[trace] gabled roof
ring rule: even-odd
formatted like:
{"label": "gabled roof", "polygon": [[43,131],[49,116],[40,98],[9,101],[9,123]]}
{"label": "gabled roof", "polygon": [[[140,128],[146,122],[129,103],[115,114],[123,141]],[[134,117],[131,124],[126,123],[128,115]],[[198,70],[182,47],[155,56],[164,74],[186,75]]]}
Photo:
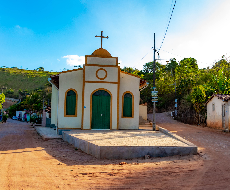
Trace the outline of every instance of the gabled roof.
{"label": "gabled roof", "polygon": [[210,100],[214,97],[218,97],[216,98],[223,100],[221,101],[226,101],[230,100],[230,94],[226,95],[227,94],[223,95],[225,94],[213,94],[208,100],[206,103],[206,104],[210,101],[212,101]]}
{"label": "gabled roof", "polygon": [[140,79],[140,83],[139,88],[140,91],[144,90],[148,85],[149,83],[144,79]]}
{"label": "gabled roof", "polygon": [[[57,87],[58,90],[59,88],[59,74],[55,75],[50,76],[50,79],[51,83]],[[48,78],[48,80],[49,80],[49,79]]]}

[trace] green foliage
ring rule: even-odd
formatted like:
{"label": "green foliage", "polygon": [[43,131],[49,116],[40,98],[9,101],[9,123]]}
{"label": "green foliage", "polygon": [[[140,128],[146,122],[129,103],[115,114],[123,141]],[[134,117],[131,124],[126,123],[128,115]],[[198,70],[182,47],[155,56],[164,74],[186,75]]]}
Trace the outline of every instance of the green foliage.
{"label": "green foliage", "polygon": [[230,80],[228,76],[227,78],[226,74],[230,74],[228,73],[224,74],[224,70],[226,69],[222,68],[220,69],[218,70],[220,71],[217,71],[216,75],[212,75],[212,77],[210,83],[212,85],[213,89],[214,92],[218,94],[229,94],[230,92]]}
{"label": "green foliage", "polygon": [[175,71],[178,66],[178,63],[177,63],[175,58],[171,59],[170,60],[170,61],[166,66],[165,70],[168,72],[170,72],[173,77],[175,77]]}
{"label": "green foliage", "polygon": [[[214,64],[212,68],[207,68],[199,69],[197,63],[196,59],[192,58],[185,58],[178,63],[174,58],[169,61],[166,65],[161,65],[160,63],[156,63],[156,80],[155,82],[158,93],[158,102],[156,105],[159,111],[169,110],[174,107],[174,99],[177,98],[178,99],[179,109],[184,110],[180,105],[185,107],[185,109],[189,109],[193,108],[197,112],[201,113],[201,111],[205,108],[204,104],[212,94],[230,94],[230,62],[223,58]],[[142,78],[147,80],[150,84],[150,86],[142,91],[140,95],[142,101],[141,104],[146,102],[150,105],[152,105],[151,98],[151,90],[153,79],[153,74],[152,70],[153,66],[151,62],[145,64],[139,74]],[[175,82],[176,84],[176,98],[175,95]]]}
{"label": "green foliage", "polygon": [[7,115],[3,115],[2,118],[2,122],[6,122],[7,120]]}
{"label": "green foliage", "polygon": [[20,111],[23,110],[20,103],[19,104],[15,104],[11,106],[8,110],[9,117],[11,117],[11,118],[16,115],[16,111]]}
{"label": "green foliage", "polygon": [[10,98],[14,98],[14,90],[10,88],[10,89],[6,91],[5,96],[6,96]]}
{"label": "green foliage", "polygon": [[41,114],[43,107],[43,97],[44,99],[44,105],[47,105],[47,100],[51,98],[51,94],[50,94],[47,96],[44,91],[34,91],[27,95],[26,96],[23,101],[19,103],[11,106],[8,110],[10,118],[11,117],[13,117],[16,113],[16,111],[27,110],[35,112],[40,112]]}
{"label": "green foliage", "polygon": [[29,96],[28,94],[22,103],[21,101],[21,106],[23,109],[35,111],[41,111],[42,109],[43,100],[43,96],[42,91],[38,91],[40,92],[32,92]]}
{"label": "green foliage", "polygon": [[179,98],[181,98],[186,95],[190,93],[192,89],[196,84],[197,80],[197,76],[199,71],[198,67],[197,62],[194,58],[184,58],[184,59],[180,61],[178,66],[176,67],[175,72],[175,80],[177,84],[177,93]]}
{"label": "green foliage", "polygon": [[206,100],[206,95],[204,86],[200,85],[198,86],[197,86],[192,89],[191,96],[191,101],[193,104],[193,106],[196,112],[199,114],[202,109],[204,108]]}
{"label": "green foliage", "polygon": [[5,96],[2,92],[0,95],[0,109],[2,109],[2,103],[6,102],[5,101]]}

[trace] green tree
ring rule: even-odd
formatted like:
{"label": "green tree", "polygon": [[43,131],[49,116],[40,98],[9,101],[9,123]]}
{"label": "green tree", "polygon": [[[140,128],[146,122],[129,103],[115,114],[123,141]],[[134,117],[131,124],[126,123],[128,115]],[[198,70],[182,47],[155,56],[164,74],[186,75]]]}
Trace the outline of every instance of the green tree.
{"label": "green tree", "polygon": [[42,67],[40,67],[35,70],[39,71],[44,71],[44,68]]}
{"label": "green tree", "polygon": [[5,96],[2,92],[0,95],[0,109],[2,109],[2,105],[5,101]]}
{"label": "green tree", "polygon": [[175,75],[177,86],[177,93],[179,96],[179,98],[181,98],[186,95],[190,93],[193,87],[196,85],[198,78],[199,71],[196,59],[192,58],[184,58],[184,59],[180,61],[179,65],[176,67],[175,71]]}
{"label": "green tree", "polygon": [[166,64],[166,66],[165,70],[170,73],[171,73],[172,76],[175,77],[175,73],[176,69],[178,66],[178,64],[175,58],[171,58],[173,59],[170,59],[170,62]]}
{"label": "green tree", "polygon": [[204,86],[200,85],[198,86],[197,86],[192,89],[191,96],[191,100],[193,104],[193,106],[197,114],[198,118],[198,124],[200,123],[199,116],[199,115],[201,111],[205,106],[206,99],[206,95]]}
{"label": "green tree", "polygon": [[41,93],[35,92],[30,93],[32,94],[27,95],[23,102],[21,102],[21,106],[23,109],[37,111],[41,111],[42,109],[42,104],[43,104],[42,102],[43,98]]}

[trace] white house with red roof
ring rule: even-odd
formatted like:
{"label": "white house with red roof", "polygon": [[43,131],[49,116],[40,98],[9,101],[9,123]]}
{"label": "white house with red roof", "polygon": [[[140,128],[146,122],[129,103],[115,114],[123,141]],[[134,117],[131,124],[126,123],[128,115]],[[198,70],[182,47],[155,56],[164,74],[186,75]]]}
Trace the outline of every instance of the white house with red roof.
{"label": "white house with red roof", "polygon": [[217,94],[213,94],[209,99],[206,104],[207,104],[207,126],[212,128],[221,129],[225,131],[229,131],[230,123],[230,95]]}

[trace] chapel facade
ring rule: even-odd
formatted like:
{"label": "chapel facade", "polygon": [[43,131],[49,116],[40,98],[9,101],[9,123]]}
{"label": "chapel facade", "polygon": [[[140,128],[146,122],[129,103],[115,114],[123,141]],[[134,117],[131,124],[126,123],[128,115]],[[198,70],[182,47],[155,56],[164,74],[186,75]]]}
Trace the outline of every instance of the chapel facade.
{"label": "chapel facade", "polygon": [[90,55],[85,55],[85,63],[82,68],[65,71],[62,72],[57,75],[53,75],[49,80],[52,85],[51,114],[51,123],[56,126],[58,131],[76,129],[88,130],[99,129],[117,130],[118,129],[139,129],[139,106],[140,94],[139,89],[146,85],[146,81],[140,83],[140,78],[135,75],[121,71],[118,65],[118,57],[112,57],[110,53],[105,49],[99,48]]}

